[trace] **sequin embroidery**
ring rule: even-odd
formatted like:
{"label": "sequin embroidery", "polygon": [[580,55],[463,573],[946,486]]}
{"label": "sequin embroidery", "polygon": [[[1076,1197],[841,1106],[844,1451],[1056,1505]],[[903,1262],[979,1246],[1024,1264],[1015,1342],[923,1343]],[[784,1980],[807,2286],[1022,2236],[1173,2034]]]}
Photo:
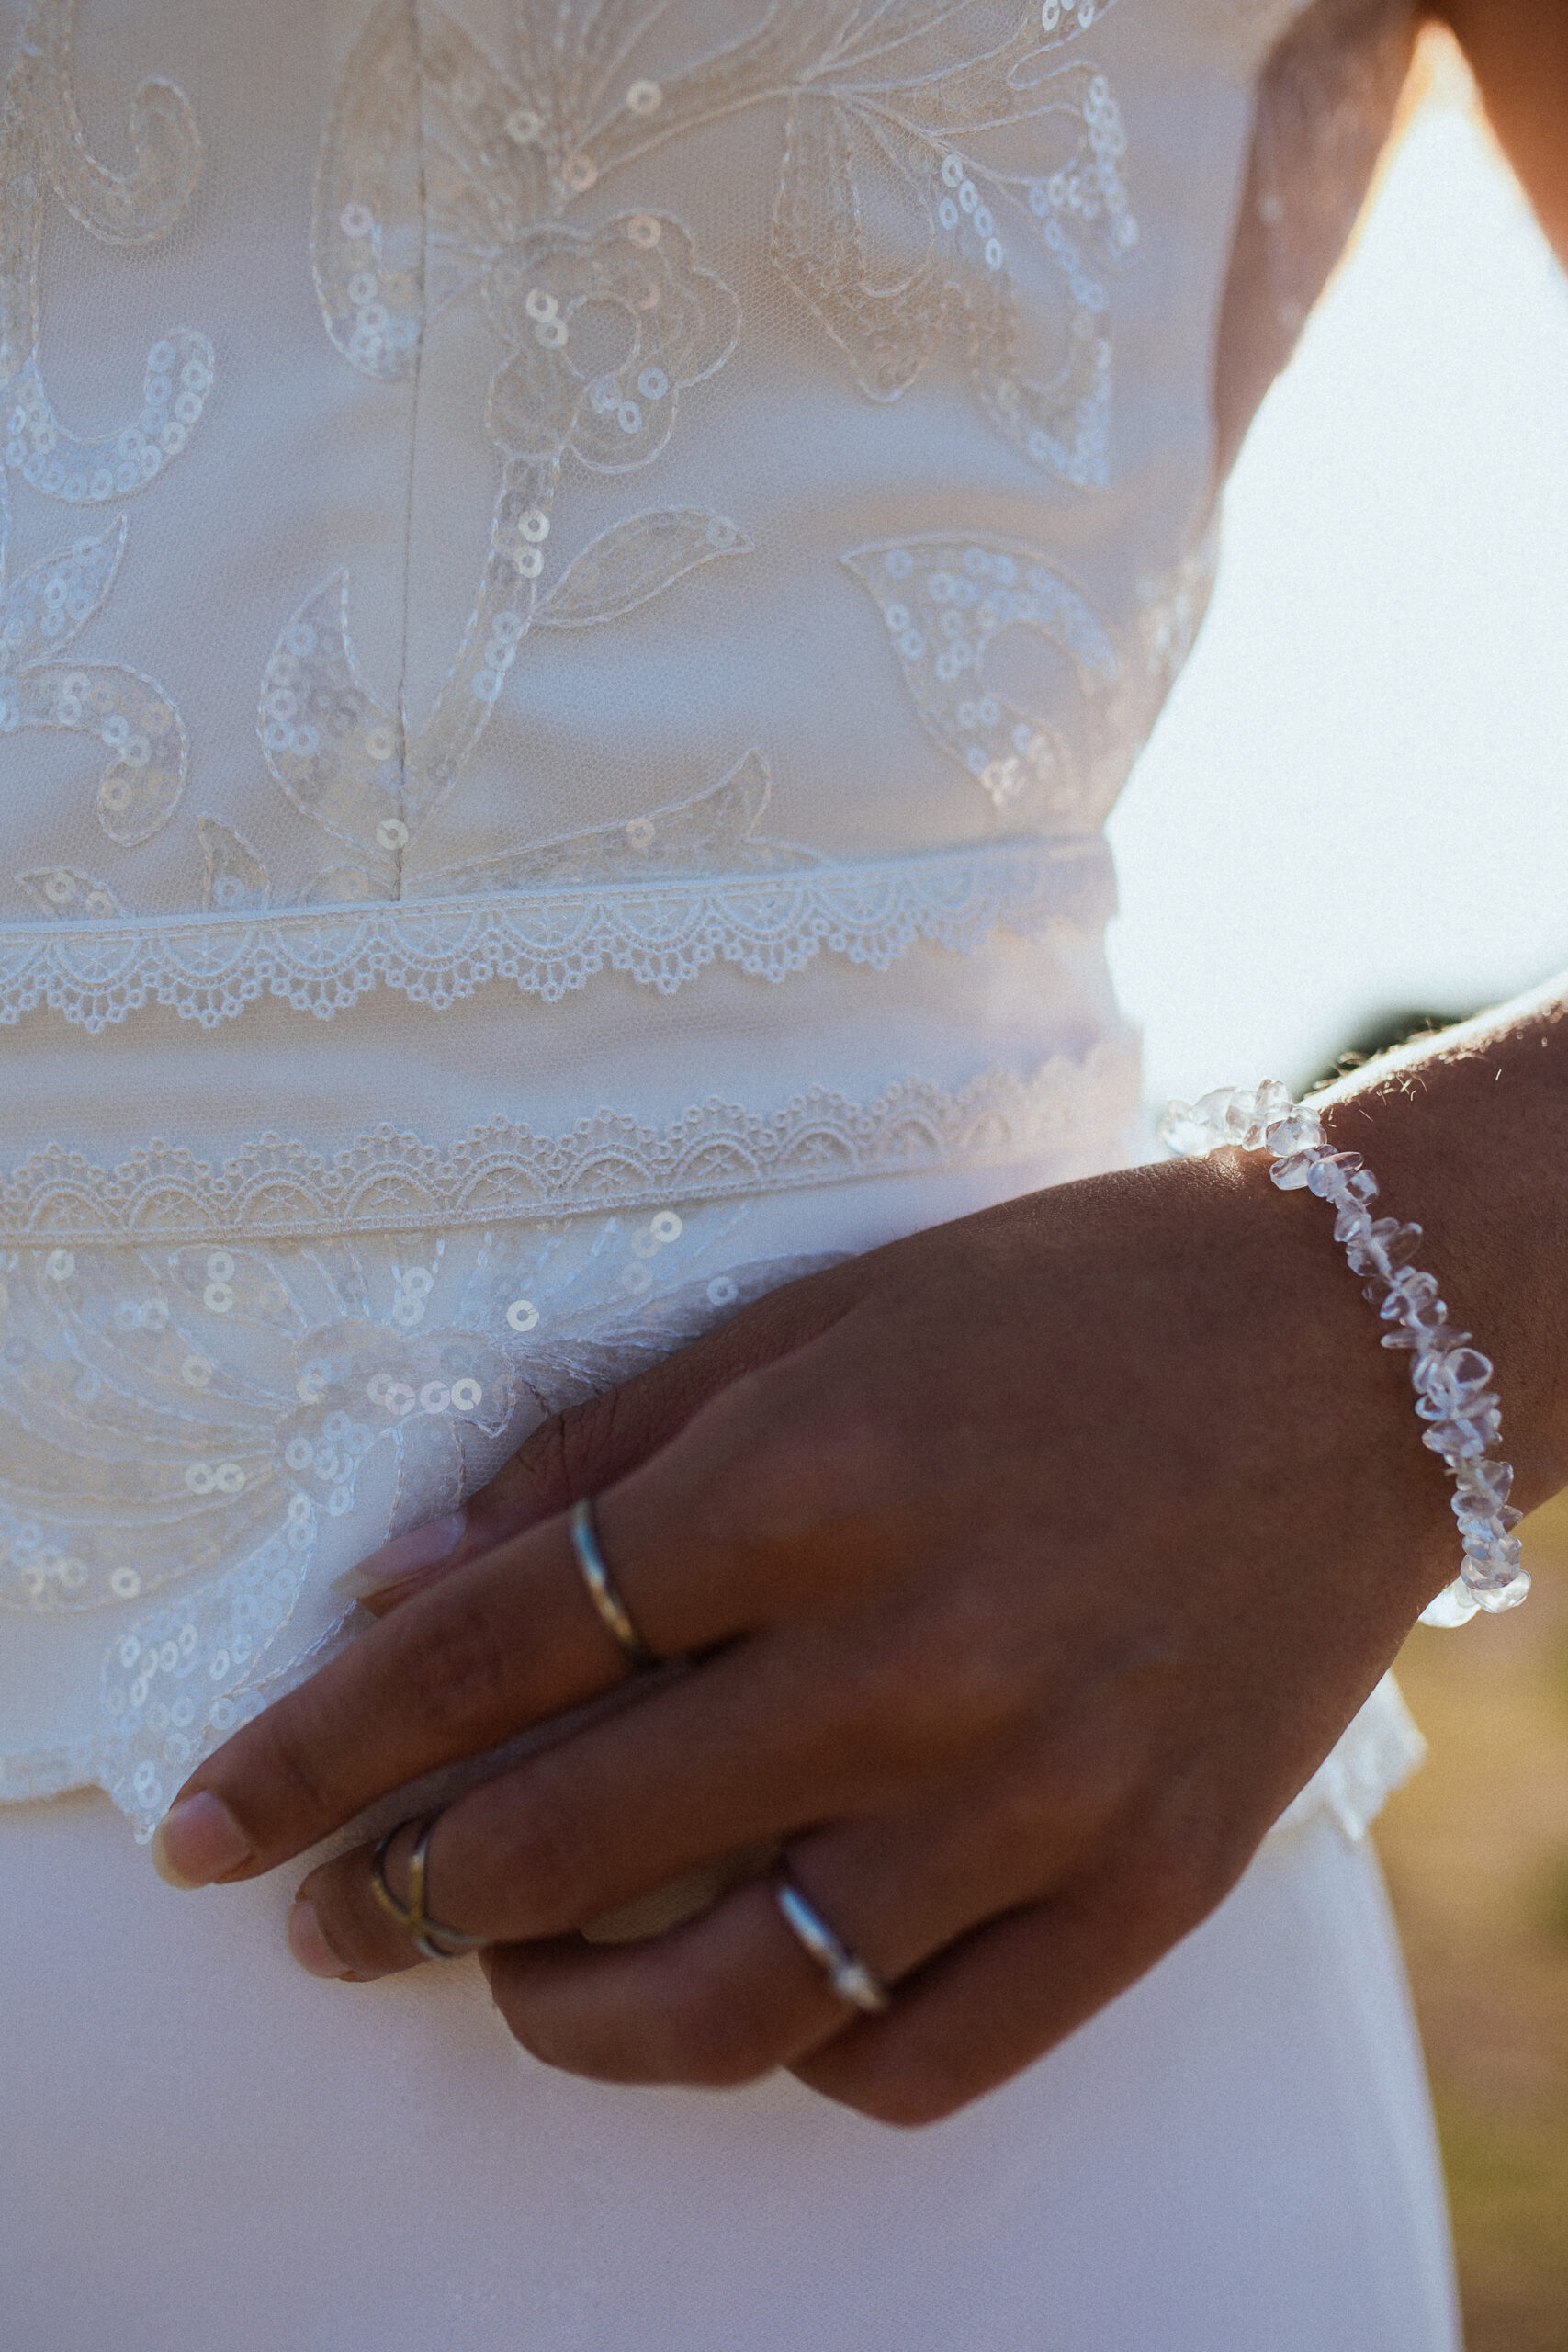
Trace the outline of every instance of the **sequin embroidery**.
{"label": "sequin embroidery", "polygon": [[[131,100],[129,129],[134,165],[124,175],[108,172],[88,153],[71,92],[71,48],[76,0],[33,0],[0,104],[0,413],[5,413],[4,466],[45,497],[73,505],[100,505],[142,492],[186,447],[213,385],[213,348],[202,334],[173,328],[149,350],[141,413],[111,435],[83,441],[60,424],[39,372],[39,272],[46,199],[53,192],[88,233],[108,244],[132,248],[164,237],[187,206],[200,169],[201,148],[188,101],[172,83],[147,81]],[[63,664],[62,655],[107,596],[127,542],[124,518],[99,536],[84,537],[11,581],[0,597],[0,733],[39,726],[96,736],[110,753],[96,795],[99,824],[118,847],[135,847],[165,825],[184,789],[187,741],[178,716],[156,682],[119,663]],[[9,514],[0,507],[0,547]]]}

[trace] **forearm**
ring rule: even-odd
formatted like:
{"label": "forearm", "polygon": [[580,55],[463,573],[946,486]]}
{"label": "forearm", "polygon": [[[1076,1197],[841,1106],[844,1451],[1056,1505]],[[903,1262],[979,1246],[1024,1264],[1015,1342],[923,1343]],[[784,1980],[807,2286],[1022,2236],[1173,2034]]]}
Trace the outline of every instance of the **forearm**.
{"label": "forearm", "polygon": [[1494,1361],[1504,1415],[1504,1453],[1517,1470],[1516,1498],[1529,1509],[1568,1485],[1568,987],[1561,980],[1453,1031],[1403,1049],[1341,1080],[1325,1098],[1331,1138],[1342,1148],[1359,1150],[1381,1182],[1380,1210],[1419,1223],[1426,1230],[1419,1262],[1434,1273],[1452,1315]]}
{"label": "forearm", "polygon": [[1429,0],[1428,16],[1447,25],[1459,40],[1476,79],[1491,123],[1560,257],[1568,265],[1568,12],[1560,0]]}

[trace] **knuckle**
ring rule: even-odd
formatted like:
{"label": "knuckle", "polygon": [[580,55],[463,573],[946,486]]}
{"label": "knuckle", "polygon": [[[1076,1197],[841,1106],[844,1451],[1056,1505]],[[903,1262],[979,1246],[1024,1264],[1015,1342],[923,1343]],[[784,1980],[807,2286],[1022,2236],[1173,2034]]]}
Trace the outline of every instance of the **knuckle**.
{"label": "knuckle", "polygon": [[403,1687],[412,1697],[428,1732],[438,1739],[468,1736],[476,1728],[504,1721],[513,1693],[513,1663],[510,1652],[481,1600],[448,1586],[430,1594],[427,1604],[397,1625]]}
{"label": "knuckle", "polygon": [[640,1419],[623,1389],[613,1388],[567,1409],[555,1422],[555,1442],[565,1491],[560,1507],[583,1493],[592,1491],[616,1476],[620,1459],[636,1442],[632,1424]]}
{"label": "knuckle", "polygon": [[955,1625],[945,1610],[904,1607],[878,1614],[856,1657],[845,1662],[839,1680],[850,1717],[883,1761],[916,1772],[964,1758],[1004,1734],[1021,1717],[1028,1689],[996,1625],[980,1628],[960,1618]]}
{"label": "knuckle", "polygon": [[705,1950],[700,1936],[649,1946],[634,1984],[627,1984],[626,2025],[635,2032],[647,2078],[716,2089],[737,2088],[762,2078],[778,2064],[780,2023],[771,1980],[752,1980],[745,1970],[737,1971],[718,1951]]}
{"label": "knuckle", "polygon": [[854,2036],[829,2068],[817,2061],[807,2078],[826,2094],[877,2123],[903,2131],[921,2130],[946,2120],[974,2098],[976,2089],[931,2053],[878,2048],[873,2037]]}
{"label": "knuckle", "polygon": [[392,1940],[387,1920],[369,1915],[367,1899],[348,1881],[345,1865],[341,1864],[317,1875],[309,1885],[309,1893],[321,1934],[333,1953],[349,1969],[365,1974],[376,1974],[411,1965],[417,1957],[409,1945]]}
{"label": "knuckle", "polygon": [[634,1452],[644,1418],[622,1389],[611,1389],[546,1418],[535,1428],[491,1486],[499,1494],[504,1493],[505,1515],[521,1525],[531,1525],[566,1510],[581,1495],[596,1491],[615,1479],[626,1454]]}
{"label": "knuckle", "polygon": [[501,1961],[491,1969],[492,1999],[513,2038],[540,2062],[569,2072],[607,2081],[680,2085],[716,2090],[739,2088],[761,2078],[777,2061],[754,2022],[749,2025],[673,1997],[662,1999],[649,1986],[611,1998],[538,1997],[519,1985]]}
{"label": "knuckle", "polygon": [[322,1744],[305,1710],[286,1701],[276,1705],[251,1727],[243,1747],[236,1740],[205,1776],[205,1785],[220,1794],[244,1827],[269,1844],[334,1818],[337,1812],[330,1772],[323,1759]]}
{"label": "knuckle", "polygon": [[683,1961],[677,1947],[669,1948],[665,1967],[645,1985],[640,2013],[657,2052],[660,2078],[716,2089],[737,2088],[762,2078],[777,2065],[779,2052],[779,2022],[771,1991],[763,1984],[750,1985],[713,1954],[706,1962],[687,1945]]}
{"label": "knuckle", "polygon": [[511,1815],[496,1837],[498,1871],[508,1883],[517,1913],[530,1936],[563,1934],[581,1925],[597,1906],[592,1892],[594,1857],[581,1810],[565,1789],[541,1776],[537,1785],[526,1785],[519,1809]]}
{"label": "knuckle", "polygon": [[665,2019],[659,2039],[660,2079],[682,2082],[705,2088],[734,2089],[757,2081],[772,2071],[777,2060],[772,2038],[759,2019],[728,2012],[711,2003],[692,2007]]}
{"label": "knuckle", "polygon": [[704,1405],[691,1425],[691,1459],[701,1474],[700,1493],[693,1498],[705,1521],[704,1532],[716,1541],[784,1537],[841,1510],[844,1498],[867,1484],[863,1427],[850,1400],[836,1392],[828,1395],[796,1364],[787,1360],[746,1370]]}
{"label": "knuckle", "polygon": [[571,1451],[568,1431],[570,1414],[552,1414],[532,1431],[491,1486],[505,1486],[509,1497],[524,1513],[543,1517],[568,1508],[572,1498],[570,1467]]}

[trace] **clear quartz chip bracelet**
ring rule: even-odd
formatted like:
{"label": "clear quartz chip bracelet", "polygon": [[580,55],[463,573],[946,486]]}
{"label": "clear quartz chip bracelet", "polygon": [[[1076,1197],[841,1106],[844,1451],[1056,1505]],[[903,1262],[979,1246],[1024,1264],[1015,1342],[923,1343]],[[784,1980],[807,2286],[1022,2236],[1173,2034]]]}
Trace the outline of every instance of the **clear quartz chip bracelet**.
{"label": "clear quartz chip bracelet", "polygon": [[1191,1159],[1227,1147],[1269,1152],[1271,1181],[1282,1190],[1306,1188],[1336,1209],[1335,1236],[1388,1328],[1381,1344],[1411,1353],[1411,1375],[1426,1447],[1440,1455],[1456,1483],[1452,1504],[1464,1547],[1460,1576],[1423,1611],[1423,1622],[1446,1628],[1464,1623],[1479,1611],[1501,1611],[1523,1601],[1531,1584],[1513,1530],[1522,1514],[1508,1502],[1514,1472],[1495,1453],[1500,1435],[1500,1408],[1490,1385],[1493,1363],[1472,1345],[1470,1334],[1452,1329],[1435,1278],[1413,1265],[1423,1228],[1371,1214],[1379,1185],[1358,1153],[1338,1151],[1325,1140],[1321,1118],[1309,1105],[1298,1105],[1280,1081],[1268,1080],[1255,1090],[1218,1089],[1190,1106],[1172,1102],[1160,1125],[1160,1137],[1171,1154]]}

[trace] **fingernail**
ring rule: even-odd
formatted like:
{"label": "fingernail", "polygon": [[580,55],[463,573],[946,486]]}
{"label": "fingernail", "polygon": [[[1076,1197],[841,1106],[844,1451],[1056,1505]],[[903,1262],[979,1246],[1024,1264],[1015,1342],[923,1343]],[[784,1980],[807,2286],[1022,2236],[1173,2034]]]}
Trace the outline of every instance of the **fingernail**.
{"label": "fingernail", "polygon": [[251,1859],[251,1843],[222,1800],[207,1792],[199,1792],[177,1803],[154,1832],[151,1854],[158,1873],[169,1885],[181,1889],[192,1889],[211,1883]]}
{"label": "fingernail", "polygon": [[346,1599],[358,1600],[408,1579],[446,1558],[459,1546],[467,1529],[467,1511],[461,1509],[397,1538],[333,1581],[332,1590]]}
{"label": "fingernail", "polygon": [[339,1957],[333,1952],[321,1931],[314,1905],[307,1899],[296,1899],[288,1921],[287,1939],[291,1954],[299,1965],[311,1976],[327,1979],[343,1979],[350,1973]]}

